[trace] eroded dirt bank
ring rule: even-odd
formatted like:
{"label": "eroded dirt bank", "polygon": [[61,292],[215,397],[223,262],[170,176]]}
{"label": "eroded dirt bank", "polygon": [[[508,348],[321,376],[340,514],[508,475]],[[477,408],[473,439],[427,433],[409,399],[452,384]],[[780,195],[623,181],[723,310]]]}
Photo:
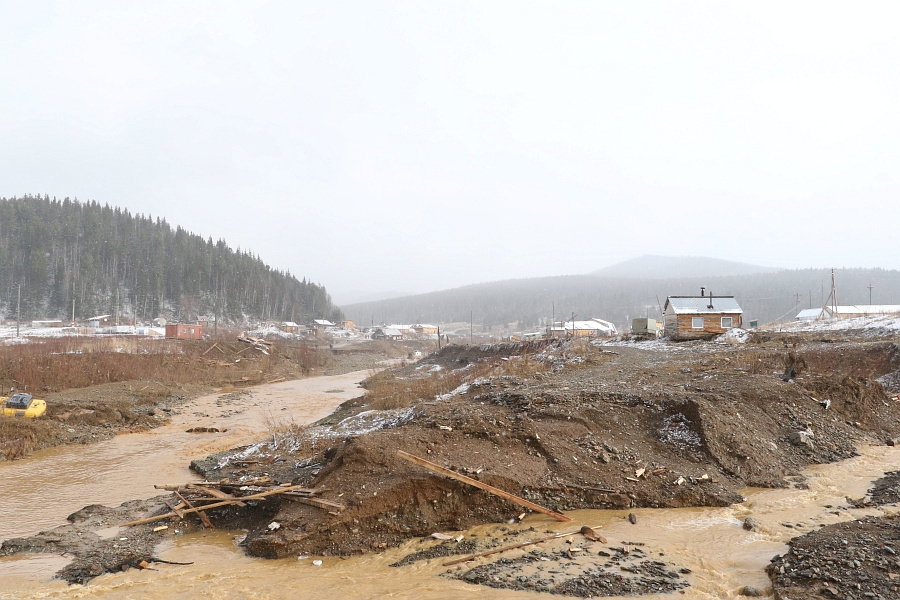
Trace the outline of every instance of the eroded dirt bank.
{"label": "eroded dirt bank", "polygon": [[318,488],[320,497],[346,506],[340,513],[276,498],[258,503],[256,512],[237,514],[234,507],[209,511],[214,524],[239,523],[249,531],[244,544],[250,554],[272,558],[298,554],[345,555],[382,549],[432,532],[462,530],[477,524],[517,519],[523,509],[490,494],[439,476],[398,458],[397,449],[406,451],[554,509],[721,506],[740,501],[739,489],[749,486],[776,487],[796,479],[803,466],[849,458],[859,443],[882,443],[900,434],[900,405],[876,379],[896,372],[900,366],[897,348],[892,342],[839,341],[775,337],[755,344],[733,345],[709,343],[596,346],[564,343],[516,344],[478,348],[452,347],[370,383],[371,396],[350,402],[314,427],[285,427],[272,439],[195,461],[191,467],[211,480],[267,477],[275,481]]}
{"label": "eroded dirt bank", "polygon": [[[438,398],[372,412],[357,402],[339,423],[298,431],[276,452],[265,442],[239,452],[262,461],[257,469],[231,467],[228,453],[193,466],[209,478],[268,475],[274,479],[324,489],[323,497],[346,504],[343,513],[333,514],[308,506],[284,502],[275,515],[280,529],[252,529],[245,545],[251,554],[275,558],[293,553],[344,554],[375,550],[436,531],[464,529],[482,522],[501,522],[519,515],[520,508],[487,493],[435,475],[396,456],[401,449],[553,509],[718,506],[740,501],[740,488],[781,486],[804,466],[851,457],[860,441],[880,443],[898,434],[900,406],[874,379],[898,369],[896,347],[889,343],[810,344],[809,349],[789,347],[779,342],[737,347],[706,344],[602,347],[553,343],[472,348],[452,347],[394,375],[405,381],[469,370],[482,374]],[[786,363],[799,375],[783,381]]]}

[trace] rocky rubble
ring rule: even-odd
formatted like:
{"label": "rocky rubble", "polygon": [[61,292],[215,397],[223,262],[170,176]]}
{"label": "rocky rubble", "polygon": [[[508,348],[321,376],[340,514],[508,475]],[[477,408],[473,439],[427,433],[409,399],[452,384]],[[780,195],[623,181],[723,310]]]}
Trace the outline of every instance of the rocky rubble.
{"label": "rocky rubble", "polygon": [[900,524],[897,517],[884,518],[869,517],[859,520],[834,524],[791,540],[789,552],[782,556],[776,556],[766,570],[773,583],[776,600],[809,600],[823,598],[832,598],[846,600],[892,600],[900,597]]}

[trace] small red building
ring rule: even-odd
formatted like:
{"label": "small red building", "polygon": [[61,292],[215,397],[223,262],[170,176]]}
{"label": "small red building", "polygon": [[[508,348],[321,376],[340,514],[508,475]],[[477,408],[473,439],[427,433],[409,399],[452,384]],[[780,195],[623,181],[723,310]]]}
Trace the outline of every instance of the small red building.
{"label": "small red building", "polygon": [[198,324],[168,324],[165,326],[166,332],[166,338],[177,339],[202,339],[203,335],[203,327]]}

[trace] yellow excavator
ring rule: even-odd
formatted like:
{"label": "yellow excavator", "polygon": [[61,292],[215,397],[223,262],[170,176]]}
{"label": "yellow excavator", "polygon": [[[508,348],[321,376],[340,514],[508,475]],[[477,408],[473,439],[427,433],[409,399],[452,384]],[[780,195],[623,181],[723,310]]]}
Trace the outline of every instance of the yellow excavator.
{"label": "yellow excavator", "polygon": [[0,406],[2,406],[2,414],[7,417],[14,417],[37,418],[44,414],[46,410],[46,401],[34,398],[31,394],[21,392],[12,394],[7,397],[0,397]]}

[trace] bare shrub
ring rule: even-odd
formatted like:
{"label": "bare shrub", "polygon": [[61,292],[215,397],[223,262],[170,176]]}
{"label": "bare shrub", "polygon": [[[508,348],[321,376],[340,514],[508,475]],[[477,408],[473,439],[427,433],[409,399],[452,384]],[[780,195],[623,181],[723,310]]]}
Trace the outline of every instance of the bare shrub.
{"label": "bare shrub", "polygon": [[27,344],[0,346],[0,385],[19,388],[39,393],[86,387],[98,384],[134,380],[154,381],[167,385],[180,385],[190,383],[205,385],[219,385],[236,382],[259,383],[275,372],[294,371],[303,374],[326,365],[330,358],[327,353],[310,348],[305,343],[293,344],[274,342],[267,356],[243,343],[219,341],[215,350],[210,341],[199,341],[117,337],[101,338],[65,337],[33,341]]}

